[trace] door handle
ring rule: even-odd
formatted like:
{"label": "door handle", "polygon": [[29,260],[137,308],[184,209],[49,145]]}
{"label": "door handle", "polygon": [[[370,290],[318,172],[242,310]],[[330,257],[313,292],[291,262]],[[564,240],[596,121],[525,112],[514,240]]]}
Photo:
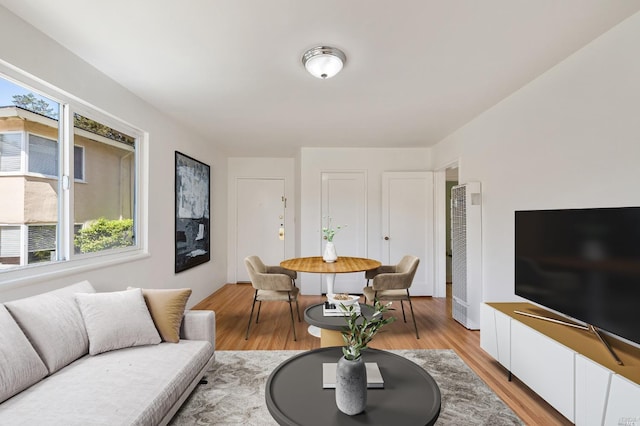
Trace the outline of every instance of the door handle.
{"label": "door handle", "polygon": [[386,241],[388,241],[390,239],[389,236],[385,236],[384,239]]}

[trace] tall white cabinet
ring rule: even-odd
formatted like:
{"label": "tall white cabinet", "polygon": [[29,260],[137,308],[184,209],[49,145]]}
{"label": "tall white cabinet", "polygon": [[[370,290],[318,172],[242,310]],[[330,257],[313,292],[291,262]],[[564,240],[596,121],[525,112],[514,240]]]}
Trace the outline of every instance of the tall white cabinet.
{"label": "tall white cabinet", "polygon": [[640,423],[640,349],[620,342],[611,342],[625,366],[616,365],[595,337],[576,329],[514,314],[514,309],[539,314],[551,314],[533,305],[526,303],[484,303],[481,309],[481,323],[480,346],[509,371],[544,399],[568,419],[578,425],[611,425]]}

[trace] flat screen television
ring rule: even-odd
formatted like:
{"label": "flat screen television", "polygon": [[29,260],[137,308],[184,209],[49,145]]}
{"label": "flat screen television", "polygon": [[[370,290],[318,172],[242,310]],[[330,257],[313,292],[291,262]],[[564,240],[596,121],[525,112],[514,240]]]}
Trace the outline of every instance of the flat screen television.
{"label": "flat screen television", "polygon": [[515,211],[515,294],[557,312],[586,323],[640,345],[640,207],[624,207],[620,208],[604,208]]}

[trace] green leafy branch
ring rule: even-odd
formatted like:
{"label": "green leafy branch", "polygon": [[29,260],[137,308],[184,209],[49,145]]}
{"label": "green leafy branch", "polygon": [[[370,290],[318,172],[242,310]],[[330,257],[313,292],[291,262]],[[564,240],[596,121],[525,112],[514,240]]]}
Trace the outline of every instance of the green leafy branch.
{"label": "green leafy branch", "polygon": [[333,228],[331,224],[332,220],[330,216],[327,216],[327,226],[323,227],[322,230],[324,237],[328,242],[332,242],[334,237],[337,232],[346,227],[348,226],[346,225],[339,225],[334,228]]}
{"label": "green leafy branch", "polygon": [[[342,332],[342,336],[346,346],[342,348],[344,356],[347,360],[357,360],[361,355],[361,351],[367,348],[368,344],[382,327],[395,321],[395,317],[389,316],[385,318],[382,314],[390,310],[391,301],[384,305],[379,301],[375,299],[374,304],[374,313],[369,320],[361,313],[357,313],[354,305],[345,306],[341,303],[340,307],[348,313],[346,317],[348,329]],[[359,324],[360,317],[362,320]]]}

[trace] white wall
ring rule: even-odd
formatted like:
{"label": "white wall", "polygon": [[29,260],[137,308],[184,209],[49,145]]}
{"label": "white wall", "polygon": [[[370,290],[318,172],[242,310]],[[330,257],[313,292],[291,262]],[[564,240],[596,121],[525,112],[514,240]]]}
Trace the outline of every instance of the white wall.
{"label": "white wall", "polygon": [[[406,148],[402,149],[382,148],[363,149],[359,148],[302,148],[300,158],[300,213],[296,216],[299,218],[300,256],[320,256],[319,250],[321,238],[321,172],[340,171],[366,171],[368,237],[367,257],[377,259],[382,259],[381,199],[382,187],[382,173],[390,171],[416,171],[429,170],[430,161],[429,150],[425,148]],[[301,274],[301,293],[306,294],[319,294],[320,277],[316,274]]]}
{"label": "white wall", "polygon": [[[513,292],[513,212],[518,209],[620,206],[639,205],[640,160],[640,57],[637,53],[637,42],[640,38],[640,14],[636,14],[545,74],[472,121],[431,149],[396,149],[304,148],[295,162],[296,186],[296,256],[318,255],[321,171],[367,170],[369,242],[368,257],[381,257],[380,200],[381,172],[386,171],[439,169],[455,161],[459,163],[460,182],[481,181],[483,190],[483,299],[492,301],[515,300]],[[190,306],[218,288],[227,280],[227,157],[210,141],[204,140],[160,113],[0,6],[0,58],[144,130],[149,132],[149,236],[150,258],[56,278],[29,282],[3,290],[0,274],[0,302],[48,290],[82,279],[90,279],[99,290],[118,290],[130,285],[165,288],[190,287],[194,289]],[[175,149],[212,165],[212,261],[176,275],[173,271],[173,163]]]}
{"label": "white wall", "polygon": [[434,169],[459,159],[460,182],[481,181],[483,194],[483,300],[488,301],[518,300],[513,290],[514,262],[514,210],[526,209],[635,206],[640,205],[640,56],[637,49],[640,36],[640,14],[636,14],[576,53],[537,79],[475,119],[433,148]]}
{"label": "white wall", "polygon": [[241,178],[281,178],[285,180],[285,196],[287,200],[285,223],[286,234],[285,243],[285,258],[295,257],[296,234],[295,229],[296,196],[295,191],[295,158],[228,158],[228,227],[227,246],[228,250],[227,271],[227,281],[231,283],[236,282],[236,261],[237,205],[236,179]]}
{"label": "white wall", "polygon": [[[3,278],[0,273],[0,302],[31,295],[85,279],[89,279],[97,289],[104,291],[124,289],[128,286],[164,288],[190,287],[194,290],[188,305],[191,306],[210,294],[226,282],[227,160],[226,155],[215,147],[215,141],[207,141],[173,121],[84,62],[0,6],[0,39],[5,40],[0,45],[0,58],[9,63],[149,133],[148,156],[149,167],[148,186],[148,228],[149,256],[140,260],[78,273],[69,270],[64,276],[46,277],[3,286]],[[176,150],[209,164],[211,168],[212,261],[177,274],[174,273],[174,154]]]}

